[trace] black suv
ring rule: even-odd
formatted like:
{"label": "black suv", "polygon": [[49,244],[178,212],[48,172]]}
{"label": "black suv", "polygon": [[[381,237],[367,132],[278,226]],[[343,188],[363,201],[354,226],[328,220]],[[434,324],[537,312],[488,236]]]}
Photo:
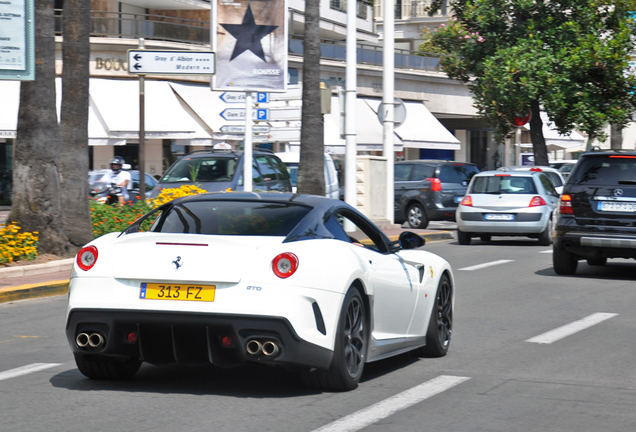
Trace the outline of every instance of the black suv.
{"label": "black suv", "polygon": [[[178,188],[184,185],[194,185],[209,192],[213,192],[230,190],[239,191],[243,189],[243,152],[238,153],[226,150],[198,150],[185,155],[174,162],[162,177],[152,191],[151,198],[155,198],[164,188]],[[254,149],[253,154],[253,165],[252,169],[253,183],[253,190],[287,192],[291,192],[292,188],[288,170],[281,160],[271,152]]]}
{"label": "black suv", "polygon": [[585,259],[589,265],[604,265],[608,258],[636,258],[636,151],[625,152],[606,151],[584,153],[571,172],[562,194],[559,207],[555,214],[553,246],[553,265],[556,273],[562,275],[575,274],[579,259]]}
{"label": "black suv", "polygon": [[468,185],[473,175],[479,172],[477,166],[472,163],[423,160],[406,161],[396,162],[394,172],[394,221],[399,224],[408,221],[410,227],[422,229],[427,227],[429,221],[445,220],[454,221],[458,204],[464,196]]}

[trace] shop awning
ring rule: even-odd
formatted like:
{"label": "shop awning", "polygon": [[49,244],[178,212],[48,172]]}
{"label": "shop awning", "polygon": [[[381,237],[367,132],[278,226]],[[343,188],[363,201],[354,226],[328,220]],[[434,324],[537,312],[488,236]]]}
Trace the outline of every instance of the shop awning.
{"label": "shop awning", "polygon": [[[377,115],[365,101],[364,99],[358,98],[356,102],[356,145],[357,151],[383,151],[383,125],[378,121]],[[324,115],[324,140],[326,151],[336,154],[345,154],[346,139],[341,138],[342,129],[344,128],[344,121],[340,119],[340,108],[339,101],[337,96],[332,96],[331,103],[331,113]],[[403,151],[403,146],[402,142],[398,136],[394,136],[394,151]]]}
{"label": "shop awning", "polygon": [[[442,125],[426,107],[422,102],[403,101],[407,112],[404,122],[399,126],[394,129],[395,134],[402,140],[404,148],[434,149],[451,150],[460,150],[461,146],[459,140]],[[366,98],[365,100],[376,115],[381,102],[381,100],[377,99]]]}
{"label": "shop awning", "polygon": [[[139,81],[133,80],[90,79],[90,95],[97,111],[103,120],[110,138],[127,139],[139,139]],[[168,82],[162,81],[145,81],[145,139],[195,139],[195,133],[200,127],[190,114],[185,110],[173,91]]]}
{"label": "shop awning", "polygon": [[8,81],[0,80],[0,93],[1,97],[0,106],[0,139],[7,138],[16,138],[19,102],[20,82],[16,81]]}

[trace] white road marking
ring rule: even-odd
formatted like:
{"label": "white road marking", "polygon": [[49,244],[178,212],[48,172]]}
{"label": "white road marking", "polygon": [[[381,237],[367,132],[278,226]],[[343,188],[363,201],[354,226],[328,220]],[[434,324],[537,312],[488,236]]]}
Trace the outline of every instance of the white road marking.
{"label": "white road marking", "polygon": [[596,313],[582,319],[563,326],[527,340],[527,342],[539,343],[540,344],[549,344],[571,335],[585,329],[618,315],[614,313]]}
{"label": "white road marking", "polygon": [[39,371],[51,368],[57,366],[62,365],[58,363],[35,363],[30,365],[20,367],[2,372],[0,372],[0,381],[20,376]]}
{"label": "white road marking", "polygon": [[313,432],[352,432],[357,431],[375,423],[380,420],[451,388],[461,383],[470,379],[469,377],[445,376],[443,375],[398,394],[336,421],[314,430]]}
{"label": "white road marking", "polygon": [[549,254],[553,253],[553,249],[549,249],[547,250],[541,251],[538,253]]}
{"label": "white road marking", "polygon": [[495,261],[478,265],[473,266],[459,269],[459,270],[464,271],[472,271],[481,269],[493,266],[510,262],[512,262],[515,260],[497,260],[499,261]]}

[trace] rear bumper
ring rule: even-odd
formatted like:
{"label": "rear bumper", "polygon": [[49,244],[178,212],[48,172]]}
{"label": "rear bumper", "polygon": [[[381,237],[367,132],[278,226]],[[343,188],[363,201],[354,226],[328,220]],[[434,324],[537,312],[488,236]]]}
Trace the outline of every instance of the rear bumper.
{"label": "rear bumper", "polygon": [[[279,317],[271,317],[182,312],[94,309],[74,309],[69,312],[66,328],[66,335],[72,352],[77,355],[91,355],[111,357],[130,357],[154,364],[181,363],[193,364],[210,363],[220,367],[229,367],[248,362],[256,362],[269,364],[292,365],[327,369],[331,362],[333,351],[300,339],[287,319]],[[252,340],[275,342],[281,350],[274,355],[249,355],[245,346]],[[78,346],[76,339],[80,333],[92,334],[97,332],[104,338],[104,345],[95,348]],[[131,333],[136,334],[136,341],[130,342],[127,336]],[[227,344],[222,342],[227,336],[232,342]]]}
{"label": "rear bumper", "polygon": [[613,233],[585,232],[569,231],[565,232],[557,227],[556,234],[553,240],[554,244],[554,248],[564,249],[582,258],[631,258],[636,259],[636,235],[629,235]]}
{"label": "rear bumper", "polygon": [[484,217],[485,212],[465,212],[457,211],[457,223],[460,230],[465,232],[484,233],[489,233],[503,235],[516,235],[539,234],[545,231],[548,224],[549,218],[549,214],[533,213],[518,213],[514,215],[516,219],[512,221],[498,220],[485,220]]}

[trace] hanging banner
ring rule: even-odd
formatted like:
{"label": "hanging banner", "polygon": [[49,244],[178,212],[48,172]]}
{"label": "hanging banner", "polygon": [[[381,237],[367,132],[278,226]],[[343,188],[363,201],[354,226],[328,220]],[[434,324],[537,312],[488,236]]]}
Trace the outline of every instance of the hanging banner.
{"label": "hanging banner", "polygon": [[286,11],[286,0],[254,0],[250,1],[234,0],[213,0],[212,5],[211,31],[212,49],[216,54],[216,74],[212,79],[213,90],[228,91],[281,92],[286,91],[288,42]]}

